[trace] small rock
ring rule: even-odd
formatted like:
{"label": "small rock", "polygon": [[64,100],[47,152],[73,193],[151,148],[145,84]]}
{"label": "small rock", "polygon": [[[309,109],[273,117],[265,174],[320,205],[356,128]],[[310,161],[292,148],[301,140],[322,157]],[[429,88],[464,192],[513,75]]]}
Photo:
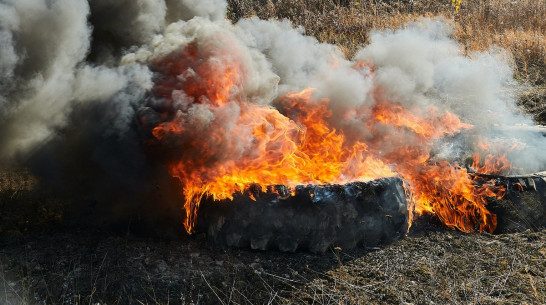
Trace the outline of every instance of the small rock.
{"label": "small rock", "polygon": [[215,261],[215,264],[218,266],[223,266],[224,262],[222,261]]}

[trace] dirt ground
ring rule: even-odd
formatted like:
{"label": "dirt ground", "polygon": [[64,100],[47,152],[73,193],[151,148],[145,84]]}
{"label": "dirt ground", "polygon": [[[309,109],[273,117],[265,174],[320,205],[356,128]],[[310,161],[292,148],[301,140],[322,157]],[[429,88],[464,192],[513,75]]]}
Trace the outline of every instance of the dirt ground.
{"label": "dirt ground", "polygon": [[324,254],[266,252],[224,248],[213,245],[203,236],[181,236],[164,239],[131,234],[122,234],[99,230],[71,230],[56,228],[24,233],[12,231],[0,233],[0,304],[11,304],[543,304],[546,300],[546,231],[497,235],[481,234],[467,234],[438,228],[431,231],[430,227],[417,233],[412,231],[406,238],[384,247],[352,250],[332,249]]}

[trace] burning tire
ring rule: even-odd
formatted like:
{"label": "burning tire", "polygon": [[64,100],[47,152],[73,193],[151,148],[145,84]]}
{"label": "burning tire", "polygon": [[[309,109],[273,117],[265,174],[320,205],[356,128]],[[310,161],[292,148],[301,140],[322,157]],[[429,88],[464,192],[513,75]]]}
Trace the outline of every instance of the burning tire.
{"label": "burning tire", "polygon": [[507,193],[502,199],[495,200],[489,204],[491,211],[498,215],[498,224],[495,233],[502,233],[519,232],[527,230],[537,230],[546,227],[546,172],[541,172],[533,174],[509,176],[498,178],[506,185]]}
{"label": "burning tire", "polygon": [[286,186],[271,187],[263,193],[257,186],[248,193],[238,195],[232,200],[223,200],[217,203],[206,199],[200,206],[197,231],[204,232],[217,244],[233,247],[242,247],[262,250],[275,249],[285,252],[293,252],[297,250],[305,250],[321,253],[332,247],[340,247],[345,250],[361,245],[372,246],[387,243],[400,238],[406,234],[408,227],[408,207],[401,179],[397,178],[385,178],[373,181],[349,183],[344,185],[306,186],[298,186],[292,196]]}

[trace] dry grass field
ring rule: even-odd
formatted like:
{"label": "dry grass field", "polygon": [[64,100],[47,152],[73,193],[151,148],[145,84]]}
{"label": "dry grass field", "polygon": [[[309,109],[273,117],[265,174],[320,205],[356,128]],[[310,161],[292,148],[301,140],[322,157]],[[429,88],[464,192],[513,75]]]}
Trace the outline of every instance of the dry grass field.
{"label": "dry grass field", "polygon": [[424,16],[441,16],[452,21],[455,25],[455,39],[464,46],[464,52],[468,54],[477,50],[486,50],[495,45],[505,48],[514,55],[516,66],[515,74],[518,78],[532,82],[538,85],[544,85],[546,74],[546,2],[542,0],[533,1],[529,0],[512,1],[504,0],[474,1],[462,1],[460,9],[456,10],[450,1],[419,0],[359,1],[280,0],[274,1],[231,0],[228,15],[234,22],[241,18],[255,15],[261,18],[290,19],[294,24],[303,26],[308,34],[316,37],[320,41],[336,44],[350,57],[360,45],[367,44],[370,31],[397,28]]}

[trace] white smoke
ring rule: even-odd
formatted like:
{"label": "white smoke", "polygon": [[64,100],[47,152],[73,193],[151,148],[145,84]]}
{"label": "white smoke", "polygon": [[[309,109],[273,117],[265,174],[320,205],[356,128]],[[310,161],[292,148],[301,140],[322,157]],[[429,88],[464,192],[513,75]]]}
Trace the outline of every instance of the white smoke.
{"label": "white smoke", "polygon": [[150,45],[142,48],[136,52],[125,55],[121,61],[126,64],[136,62],[147,64],[186,47],[191,43],[196,43],[198,50],[215,50],[220,49],[224,51],[220,54],[212,54],[213,60],[218,60],[218,64],[222,65],[225,60],[242,65],[240,73],[244,78],[243,90],[242,94],[250,101],[260,104],[270,103],[276,96],[277,85],[279,81],[279,76],[272,72],[271,64],[261,52],[247,46],[240,38],[239,31],[226,20],[214,22],[200,17],[196,17],[188,21],[180,21],[170,24],[163,33],[154,37]]}
{"label": "white smoke", "polygon": [[[357,51],[352,60],[346,60],[335,46],[318,42],[314,37],[304,36],[302,28],[295,28],[287,21],[269,21],[252,18],[239,21],[236,26],[243,31],[247,45],[264,53],[271,62],[273,71],[280,77],[280,94],[309,87],[316,87],[315,98],[329,98],[329,106],[333,113],[330,123],[352,139],[366,139],[372,136],[362,123],[367,121],[366,113],[357,110],[375,105],[373,90],[377,87],[383,89],[389,99],[410,109],[414,108],[425,109],[430,106],[456,114],[464,122],[475,126],[471,132],[492,143],[505,143],[496,149],[508,151],[516,139],[521,145],[509,154],[514,165],[524,171],[543,169],[546,165],[546,159],[539,152],[546,148],[546,142],[541,134],[534,132],[521,133],[519,126],[534,126],[531,119],[520,111],[515,105],[517,84],[512,77],[512,61],[510,55],[495,46],[489,52],[475,52],[465,57],[461,46],[452,39],[453,27],[446,19],[422,19],[398,30],[375,31],[371,35],[370,44]],[[370,75],[363,77],[353,67],[359,60],[374,66],[373,81]],[[461,145],[450,145],[451,152],[444,151],[444,157],[455,158],[461,154],[460,150],[453,148]],[[388,142],[388,131],[381,136],[387,137],[384,141]]]}
{"label": "white smoke", "polygon": [[[546,168],[546,158],[539,152],[546,149],[546,138],[538,132],[523,132],[521,126],[534,126],[532,119],[520,111],[515,105],[518,84],[512,78],[512,57],[500,48],[493,47],[487,52],[474,52],[469,57],[462,55],[462,47],[451,38],[453,27],[445,19],[422,19],[417,22],[409,24],[407,28],[392,31],[372,32],[370,44],[357,52],[355,59],[371,62],[376,66],[376,80],[378,85],[386,90],[392,100],[410,107],[417,106],[422,108],[429,105],[454,113],[464,122],[475,126],[470,133],[480,135],[482,139],[500,146],[492,148],[507,153],[517,170],[524,172],[540,170]],[[515,143],[520,145],[514,150],[509,149]],[[460,153],[454,149],[453,154]]]}
{"label": "white smoke", "polygon": [[168,8],[167,19],[165,20],[169,23],[176,22],[180,20],[184,20],[186,21],[198,16],[214,21],[221,21],[225,19],[227,4],[226,0],[165,0]]}
{"label": "white smoke", "polygon": [[248,47],[257,49],[264,54],[271,62],[273,71],[280,77],[280,94],[298,91],[310,87],[317,89],[315,93],[317,98],[325,97],[330,99],[330,106],[334,113],[334,126],[338,126],[341,119],[345,117],[346,113],[367,103],[371,106],[371,101],[368,96],[373,87],[372,81],[361,77],[358,71],[352,68],[354,63],[344,58],[339,49],[333,45],[320,43],[313,37],[305,36],[302,28],[294,28],[289,21],[260,20],[255,18],[241,20],[237,24],[237,28],[243,31],[242,35],[246,40]]}
{"label": "white smoke", "polygon": [[377,68],[376,76],[377,84],[386,89],[393,99],[408,106],[432,105],[446,109],[458,115],[466,122],[476,125],[480,128],[489,128],[492,123],[500,124],[530,123],[528,119],[513,114],[514,98],[512,90],[512,76],[509,56],[500,50],[473,53],[470,57],[463,57],[461,47],[451,38],[452,26],[443,19],[423,19],[410,25],[406,28],[394,31],[375,32],[371,36],[371,43],[356,54],[355,59],[372,62]]}

